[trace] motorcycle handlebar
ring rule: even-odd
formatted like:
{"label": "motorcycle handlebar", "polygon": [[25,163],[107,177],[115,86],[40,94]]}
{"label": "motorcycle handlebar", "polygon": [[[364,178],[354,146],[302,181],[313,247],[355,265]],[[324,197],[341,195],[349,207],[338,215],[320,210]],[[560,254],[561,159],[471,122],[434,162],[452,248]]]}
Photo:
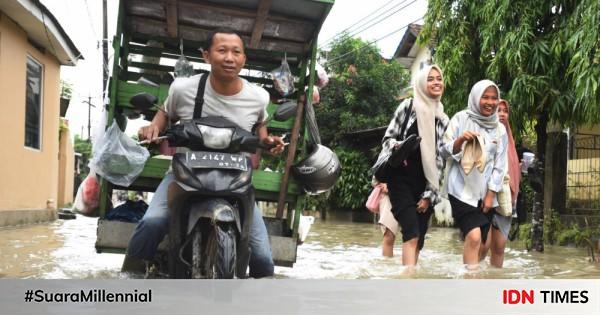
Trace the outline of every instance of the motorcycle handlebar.
{"label": "motorcycle handlebar", "polygon": [[147,139],[140,141],[137,142],[138,145],[142,145],[149,144],[154,141],[159,140],[163,140],[168,139],[168,136],[163,135],[153,139]]}
{"label": "motorcycle handlebar", "polygon": [[264,142],[259,140],[258,142],[258,146],[260,149],[269,150],[275,147],[277,146],[274,144],[270,144],[264,143]]}
{"label": "motorcycle handlebar", "polygon": [[[174,129],[170,129],[160,133],[159,137],[152,139],[147,139],[137,142],[138,144],[142,145],[149,144],[157,140],[170,140],[169,146],[188,146],[187,142],[193,139],[185,139],[189,136],[176,130],[181,128],[176,128]],[[239,143],[239,149],[243,151],[253,153],[258,148],[266,150],[270,150],[276,146],[276,144],[269,144],[262,141],[257,137],[253,135],[254,136],[244,136]],[[283,144],[287,145],[288,143]]]}

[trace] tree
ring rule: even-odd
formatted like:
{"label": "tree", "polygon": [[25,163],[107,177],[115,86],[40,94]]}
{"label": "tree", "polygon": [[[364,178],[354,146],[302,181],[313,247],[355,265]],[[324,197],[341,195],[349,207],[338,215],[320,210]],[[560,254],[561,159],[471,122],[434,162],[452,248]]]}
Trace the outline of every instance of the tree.
{"label": "tree", "polygon": [[344,141],[349,132],[364,130],[388,125],[398,104],[398,98],[410,79],[407,71],[394,60],[388,61],[381,57],[379,49],[375,45],[367,43],[362,40],[345,35],[334,41],[329,52],[320,52],[327,59],[325,66],[331,77],[328,85],[320,92],[321,102],[316,113],[323,144],[335,150],[342,164],[342,176],[332,191],[328,203],[336,208],[349,209],[362,209],[370,188],[370,168],[378,151],[370,151],[362,147],[353,147]]}
{"label": "tree", "polygon": [[[430,0],[420,41],[436,48],[434,59],[444,70],[446,85],[444,100],[448,114],[451,114],[466,107],[467,99],[471,86],[480,79],[488,78],[498,83],[503,95],[512,105],[511,123],[516,137],[522,137],[524,130],[534,122],[537,136],[537,151],[539,159],[544,163],[546,152],[562,152],[556,150],[546,151],[547,123],[552,122],[565,127],[574,124],[599,122],[600,118],[600,91],[597,84],[600,79],[600,3],[596,0],[505,0],[493,1],[459,0],[450,1]],[[538,250],[542,250],[543,202],[542,188],[536,192],[533,215],[533,230],[538,242]],[[566,175],[566,160],[562,165],[553,158],[548,160],[554,169],[553,181]],[[559,197],[545,208],[561,204]],[[567,144],[555,136],[551,142]],[[554,196],[553,182],[549,195]],[[543,179],[543,171],[537,175]]]}
{"label": "tree", "polygon": [[80,173],[78,176],[78,183],[81,183],[88,175],[90,171],[88,165],[90,159],[92,155],[92,144],[89,139],[83,140],[79,135],[75,135],[74,142],[74,151],[82,155],[81,160],[81,164],[82,168]]}
{"label": "tree", "polygon": [[503,95],[513,106],[512,124],[520,132],[528,124],[536,121],[538,155],[543,158],[546,140],[546,126],[548,122],[555,122],[564,126],[580,123],[600,121],[600,91],[598,87],[600,74],[600,2],[593,0],[574,1],[570,0],[508,0],[492,1],[458,0],[452,1],[430,0],[420,41],[435,47],[435,61],[440,64],[445,73],[446,89],[444,100],[447,111],[451,114],[466,107],[467,97],[471,86],[480,79],[488,78],[498,83]]}
{"label": "tree", "polygon": [[321,104],[317,111],[317,116],[324,144],[337,145],[346,133],[383,126],[388,124],[394,111],[398,105],[398,98],[403,90],[409,83],[410,78],[407,71],[395,60],[388,61],[381,57],[379,49],[374,45],[357,38],[353,38],[343,35],[332,43],[330,51],[326,53],[325,67],[332,77],[329,84],[321,93]]}

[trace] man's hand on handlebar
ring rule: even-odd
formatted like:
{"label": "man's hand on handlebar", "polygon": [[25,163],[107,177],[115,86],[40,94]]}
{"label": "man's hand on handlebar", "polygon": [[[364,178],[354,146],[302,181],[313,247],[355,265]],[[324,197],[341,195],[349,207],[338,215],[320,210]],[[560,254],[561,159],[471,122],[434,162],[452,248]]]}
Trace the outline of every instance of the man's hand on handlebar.
{"label": "man's hand on handlebar", "polygon": [[147,140],[143,143],[159,143],[164,139],[161,137],[159,137],[160,131],[159,127],[154,124],[150,124],[150,125],[140,128],[138,132],[139,139],[140,141]]}
{"label": "man's hand on handlebar", "polygon": [[270,146],[274,146],[269,149],[269,153],[276,155],[280,154],[283,152],[285,144],[282,138],[283,137],[273,136],[270,135],[262,140],[263,142],[264,143]]}

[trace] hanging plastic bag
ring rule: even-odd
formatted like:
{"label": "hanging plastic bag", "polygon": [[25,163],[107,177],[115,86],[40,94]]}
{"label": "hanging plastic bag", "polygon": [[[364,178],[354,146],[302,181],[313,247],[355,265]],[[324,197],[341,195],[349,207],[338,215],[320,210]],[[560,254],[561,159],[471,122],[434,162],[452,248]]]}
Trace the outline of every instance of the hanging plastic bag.
{"label": "hanging plastic bag", "polygon": [[293,93],[295,89],[294,86],[294,78],[291,72],[286,56],[284,56],[281,66],[271,71],[272,76],[275,89],[284,97],[285,97]]}
{"label": "hanging plastic bag", "polygon": [[193,75],[194,75],[194,70],[192,64],[187,60],[183,54],[179,56],[179,58],[175,65],[174,70],[175,78],[185,77],[189,77]]}
{"label": "hanging plastic bag", "polygon": [[316,63],[316,65],[315,70],[317,75],[317,79],[316,86],[320,87],[318,88],[322,88],[324,87],[328,84],[329,80],[328,74],[327,73],[323,67],[320,64]]}
{"label": "hanging plastic bag", "polygon": [[72,211],[74,212],[81,213],[81,212],[84,208],[83,199],[83,186],[84,185],[80,184],[77,191],[72,207]]}
{"label": "hanging plastic bag", "polygon": [[115,121],[107,130],[103,137],[97,141],[97,150],[90,164],[90,168],[95,170],[97,174],[116,185],[127,187],[131,185],[142,171],[146,161],[149,157],[149,153],[147,149],[141,146],[121,131]]}
{"label": "hanging plastic bag", "polygon": [[181,38],[180,43],[180,56],[178,60],[175,64],[174,69],[175,78],[184,77],[189,77],[193,75],[194,75],[194,70],[192,65],[185,57],[183,51],[183,41]]}
{"label": "hanging plastic bag", "polygon": [[[312,105],[319,105],[320,103],[320,94],[318,86],[314,85],[313,87],[312,98]],[[303,101],[305,100],[305,95],[303,95],[299,98]],[[305,90],[305,94],[309,93],[308,92],[308,87],[306,87]]]}
{"label": "hanging plastic bag", "polygon": [[76,212],[86,216],[94,217],[98,216],[99,203],[100,191],[100,186],[95,172],[92,169],[89,174],[79,186],[73,207],[73,210]]}

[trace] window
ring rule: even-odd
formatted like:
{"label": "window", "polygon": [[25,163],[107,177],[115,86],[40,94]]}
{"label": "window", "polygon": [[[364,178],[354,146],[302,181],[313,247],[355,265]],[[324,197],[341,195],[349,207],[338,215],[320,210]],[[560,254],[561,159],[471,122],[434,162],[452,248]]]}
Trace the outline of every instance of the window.
{"label": "window", "polygon": [[41,149],[41,129],[42,107],[42,80],[43,70],[42,65],[29,56],[27,60],[26,87],[26,102],[25,125],[25,146],[36,149]]}

